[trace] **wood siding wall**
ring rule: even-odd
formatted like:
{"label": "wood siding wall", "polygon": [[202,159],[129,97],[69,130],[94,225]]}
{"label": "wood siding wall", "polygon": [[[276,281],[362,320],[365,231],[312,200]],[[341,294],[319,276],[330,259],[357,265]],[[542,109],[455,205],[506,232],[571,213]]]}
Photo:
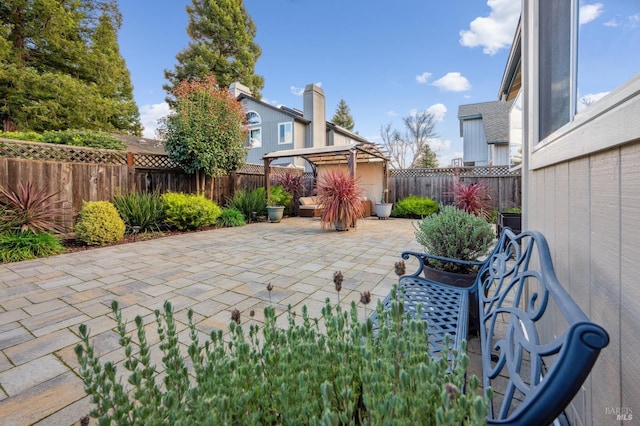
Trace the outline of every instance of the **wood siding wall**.
{"label": "wood siding wall", "polygon": [[[637,330],[640,320],[640,261],[640,141],[533,171],[527,189],[528,209],[526,219],[529,228],[543,231],[554,254],[554,266],[561,282],[591,320],[603,326],[610,335],[610,344],[602,352],[589,378],[567,411],[572,424],[585,425],[617,424],[615,410],[626,407],[635,411],[640,409],[640,365],[635,358],[640,351],[640,334]],[[640,413],[634,413],[634,422]]]}

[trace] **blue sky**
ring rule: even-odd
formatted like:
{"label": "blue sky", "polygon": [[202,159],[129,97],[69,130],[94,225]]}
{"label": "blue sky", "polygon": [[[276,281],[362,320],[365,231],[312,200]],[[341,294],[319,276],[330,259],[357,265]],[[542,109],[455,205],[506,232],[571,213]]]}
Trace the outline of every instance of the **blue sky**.
{"label": "blue sky", "polygon": [[[402,118],[416,111],[430,110],[439,120],[435,130],[440,137],[430,142],[442,166],[449,166],[451,159],[462,157],[462,141],[459,135],[458,105],[496,100],[499,87],[520,11],[520,0],[466,0],[444,1],[404,0],[398,2],[371,0],[245,0],[244,5],[257,27],[256,41],[263,51],[255,70],[266,79],[262,100],[275,104],[302,109],[301,90],[309,83],[320,83],[326,96],[327,120],[332,117],[341,98],[347,102],[355,122],[355,131],[374,142],[379,142],[380,126],[390,122],[398,129],[402,129]],[[164,69],[173,69],[176,54],[188,45],[186,6],[191,0],[130,0],[119,2],[124,24],[119,35],[121,52],[131,72],[135,100],[139,106],[146,137],[153,137],[156,120],[170,112],[164,102]],[[596,99],[640,72],[640,2],[636,0],[597,1],[581,1],[579,95]]]}

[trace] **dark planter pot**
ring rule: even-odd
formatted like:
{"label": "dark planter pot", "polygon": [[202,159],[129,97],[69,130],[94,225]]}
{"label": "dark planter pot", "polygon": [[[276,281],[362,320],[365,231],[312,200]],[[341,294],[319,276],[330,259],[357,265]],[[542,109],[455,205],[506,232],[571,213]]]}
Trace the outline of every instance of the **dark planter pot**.
{"label": "dark planter pot", "polygon": [[267,206],[267,211],[270,222],[275,223],[276,223],[280,222],[283,216],[285,207],[283,206]]}
{"label": "dark planter pot", "polygon": [[[431,267],[425,264],[423,268],[423,272],[426,279],[436,282],[456,287],[470,287],[475,281],[478,273],[473,273],[467,274],[445,271]],[[469,321],[468,325],[470,334],[477,334],[479,330],[479,316],[478,297],[477,293],[470,293],[469,302]]]}
{"label": "dark planter pot", "polygon": [[516,234],[520,233],[522,229],[521,220],[521,213],[507,213],[499,212],[497,216],[496,229],[497,234],[498,238],[502,232],[503,228],[508,227]]}

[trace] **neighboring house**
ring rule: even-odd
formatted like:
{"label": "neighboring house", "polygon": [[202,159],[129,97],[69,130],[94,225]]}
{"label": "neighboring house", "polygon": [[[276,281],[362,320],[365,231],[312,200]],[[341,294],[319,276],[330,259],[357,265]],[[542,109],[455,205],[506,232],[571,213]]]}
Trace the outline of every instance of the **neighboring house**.
{"label": "neighboring house", "polygon": [[512,103],[500,100],[464,105],[460,105],[458,111],[458,118],[460,122],[460,135],[463,139],[463,166],[493,166],[510,165],[509,160],[509,110]]}
{"label": "neighboring house", "polygon": [[[231,83],[230,88],[231,93],[241,102],[247,113],[247,121],[249,125],[249,131],[246,144],[249,149],[247,158],[247,162],[261,164],[263,155],[279,151],[307,148],[316,148],[328,146],[341,146],[359,143],[371,143],[366,139],[326,120],[326,109],[324,92],[319,86],[312,84],[306,85],[303,96],[303,111],[283,106],[277,107],[253,97],[247,87],[239,83]],[[274,161],[274,164],[301,167],[312,170],[303,158],[285,158]]]}
{"label": "neighboring house", "polygon": [[[521,133],[523,228],[541,230],[548,239],[557,275],[567,290],[590,318],[608,331],[611,341],[602,351],[587,381],[567,410],[571,425],[624,424],[623,419],[636,421],[640,414],[640,363],[636,358],[640,351],[640,281],[640,119],[640,73],[577,115],[576,75],[577,47],[575,30],[579,27],[577,6],[568,1],[527,0],[523,2],[522,14],[500,90],[499,99],[516,100],[511,111],[513,131]],[[556,313],[547,333],[553,334],[553,323],[563,319]],[[582,50],[579,54],[598,54]]]}

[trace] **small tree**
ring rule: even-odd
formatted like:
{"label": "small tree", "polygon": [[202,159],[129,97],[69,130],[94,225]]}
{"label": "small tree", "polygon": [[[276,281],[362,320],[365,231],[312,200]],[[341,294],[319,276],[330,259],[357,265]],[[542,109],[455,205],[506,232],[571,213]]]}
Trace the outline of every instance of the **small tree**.
{"label": "small tree", "polygon": [[424,111],[409,115],[403,118],[403,122],[405,126],[405,131],[403,135],[397,130],[392,128],[391,122],[381,128],[381,137],[383,141],[383,145],[388,152],[391,159],[392,167],[401,169],[425,167],[430,168],[438,167],[437,157],[435,153],[429,145],[429,140],[438,136],[435,132],[436,119],[434,114],[428,111]]}
{"label": "small tree", "polygon": [[[174,113],[167,117],[161,126],[160,132],[170,159],[181,165],[189,173],[196,173],[197,193],[203,193],[205,176],[218,177],[238,169],[244,163],[246,156],[244,141],[246,134],[245,113],[239,102],[225,89],[218,88],[215,77],[209,75],[202,80],[182,81],[173,92],[176,100]],[[213,178],[211,188],[211,197],[213,197]]]}
{"label": "small tree", "polygon": [[351,115],[349,107],[344,99],[340,99],[338,106],[332,120],[333,123],[346,129],[353,132],[354,126],[354,121]]}

